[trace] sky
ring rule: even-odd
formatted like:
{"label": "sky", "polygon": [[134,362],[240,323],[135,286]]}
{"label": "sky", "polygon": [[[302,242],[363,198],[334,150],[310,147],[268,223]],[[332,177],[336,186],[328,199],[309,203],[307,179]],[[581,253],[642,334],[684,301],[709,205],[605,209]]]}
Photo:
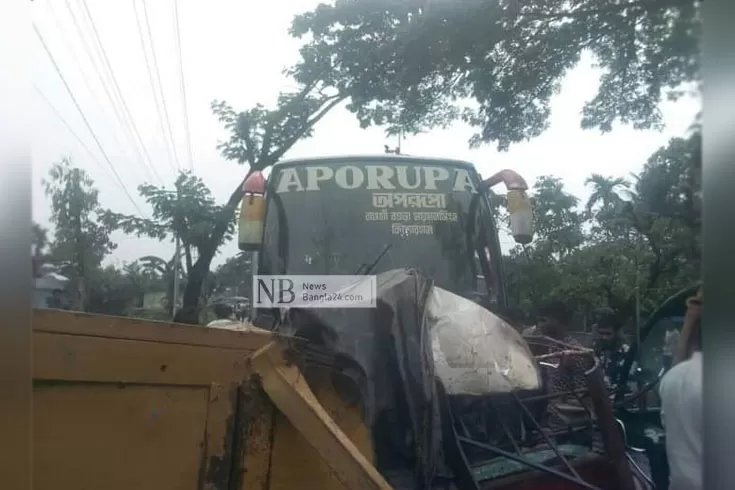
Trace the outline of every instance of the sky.
{"label": "sky", "polygon": [[[150,214],[150,210],[135,189],[146,181],[171,186],[179,169],[189,169],[202,178],[219,202],[224,202],[248,169],[224,159],[216,149],[218,141],[229,137],[209,108],[212,100],[224,100],[240,111],[257,103],[272,104],[280,91],[294,86],[281,71],[298,59],[299,42],[287,34],[292,17],[319,4],[313,0],[280,0],[271,4],[224,0],[123,0],[37,0],[32,3],[34,23],[56,64],[50,58],[37,36],[33,43],[35,85],[33,115],[33,219],[49,227],[50,207],[41,183],[52,164],[65,156],[90,174],[100,192],[101,206],[125,214]],[[512,146],[508,152],[498,152],[492,144],[470,150],[467,142],[474,131],[461,123],[445,130],[408,137],[402,144],[402,153],[418,156],[447,157],[471,161],[483,176],[504,168],[514,168],[531,183],[541,174],[561,177],[567,190],[584,201],[590,194],[583,181],[592,173],[625,177],[640,170],[648,157],[671,138],[686,134],[700,108],[700,100],[688,99],[662,104],[666,128],[662,131],[637,131],[623,125],[606,134],[579,128],[581,108],[596,92],[599,74],[589,56],[569,73],[553,102],[550,128],[540,137]],[[386,139],[382,128],[360,129],[355,117],[341,106],[321,120],[312,138],[301,141],[287,154],[287,158],[352,154],[380,154],[385,143],[395,147],[396,139]],[[172,256],[174,244],[115,233],[112,238],[119,246],[106,262],[120,264],[147,255]],[[103,51],[134,125],[120,124],[126,113],[116,98],[115,84],[106,72]],[[136,134],[126,128],[136,128],[158,176],[145,166],[145,153],[135,151]],[[222,247],[214,265],[238,253],[234,241]],[[174,12],[178,6],[182,64],[180,70]],[[160,80],[156,75],[145,20],[146,11]],[[146,55],[141,44],[136,13],[140,19]],[[511,237],[500,237],[505,249],[513,243]],[[119,185],[110,164],[124,185]],[[95,28],[101,43],[96,44]],[[73,95],[72,99],[59,71]]]}

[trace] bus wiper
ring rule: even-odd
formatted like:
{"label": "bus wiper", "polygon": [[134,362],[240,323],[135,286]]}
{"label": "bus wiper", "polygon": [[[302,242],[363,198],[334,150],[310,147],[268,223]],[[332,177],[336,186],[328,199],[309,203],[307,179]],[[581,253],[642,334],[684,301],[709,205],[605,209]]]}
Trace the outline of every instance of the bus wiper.
{"label": "bus wiper", "polygon": [[[353,275],[368,275],[377,265],[383,257],[389,250],[392,246],[392,244],[386,244],[381,252],[373,262],[368,266],[364,262]],[[365,268],[365,272],[361,272],[363,268]]]}

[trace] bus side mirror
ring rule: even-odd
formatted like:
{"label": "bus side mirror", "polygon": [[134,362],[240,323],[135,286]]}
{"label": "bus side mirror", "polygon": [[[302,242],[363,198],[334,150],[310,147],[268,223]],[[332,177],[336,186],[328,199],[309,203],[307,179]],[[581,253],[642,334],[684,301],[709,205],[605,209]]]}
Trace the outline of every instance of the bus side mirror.
{"label": "bus side mirror", "polygon": [[533,227],[533,219],[532,206],[530,200],[524,191],[511,189],[507,193],[507,199],[511,234],[516,242],[523,245],[530,243],[532,241],[534,232]]}
{"label": "bus side mirror", "polygon": [[247,178],[243,184],[244,195],[242,200],[238,226],[238,245],[240,250],[245,251],[259,251],[262,245],[264,224],[266,207],[265,202],[266,180],[261,171],[255,171]]}

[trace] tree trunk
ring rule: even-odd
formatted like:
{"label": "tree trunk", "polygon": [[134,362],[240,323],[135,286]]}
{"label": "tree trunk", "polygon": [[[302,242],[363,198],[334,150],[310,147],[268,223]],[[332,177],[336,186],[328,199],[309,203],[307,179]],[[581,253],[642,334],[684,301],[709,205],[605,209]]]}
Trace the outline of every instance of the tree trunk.
{"label": "tree trunk", "polygon": [[199,324],[199,302],[203,285],[210,271],[211,263],[224,236],[237,205],[241,201],[244,194],[242,189],[244,182],[256,168],[251,167],[246,176],[233,192],[218,219],[210,237],[209,247],[202,251],[192,268],[188,278],[183,297],[182,306],[173,320],[178,323]]}
{"label": "tree trunk", "polygon": [[195,324],[199,324],[199,301],[203,284],[209,272],[209,267],[214,256],[214,252],[206,254],[208,256],[201,256],[194,264],[189,275],[184,292],[182,304],[182,308],[177,311],[174,321],[178,323]]}

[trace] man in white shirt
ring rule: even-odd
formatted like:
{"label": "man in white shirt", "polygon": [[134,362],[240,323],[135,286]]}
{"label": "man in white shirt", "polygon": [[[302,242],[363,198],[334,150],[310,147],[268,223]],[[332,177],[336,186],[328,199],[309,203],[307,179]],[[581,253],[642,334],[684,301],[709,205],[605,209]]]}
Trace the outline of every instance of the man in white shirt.
{"label": "man in white shirt", "polygon": [[209,327],[213,327],[235,323],[235,320],[233,319],[234,309],[229,305],[221,303],[214,305],[213,310],[217,318],[206,325]]}
{"label": "man in white shirt", "polygon": [[686,346],[686,359],[676,365],[667,372],[661,381],[660,392],[662,407],[662,418],[666,434],[666,448],[670,471],[670,490],[699,490],[703,488],[702,462],[702,367],[700,310],[701,306],[701,290],[698,296],[689,300],[686,320],[682,331],[681,340]]}

